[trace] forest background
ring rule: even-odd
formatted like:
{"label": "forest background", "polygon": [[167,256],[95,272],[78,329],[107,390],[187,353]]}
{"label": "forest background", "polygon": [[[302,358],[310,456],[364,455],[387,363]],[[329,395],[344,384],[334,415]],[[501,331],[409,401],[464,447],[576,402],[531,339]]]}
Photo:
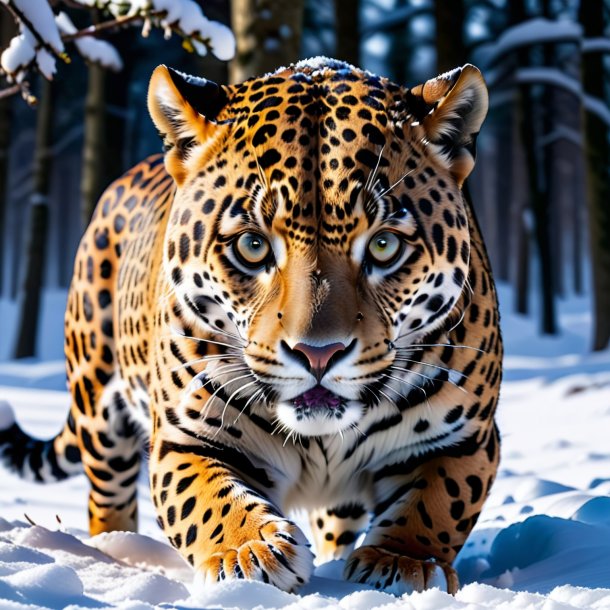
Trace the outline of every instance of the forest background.
{"label": "forest background", "polygon": [[[73,26],[60,28],[64,49],[56,48],[44,29],[31,42],[35,53],[30,63],[3,56],[0,99],[0,360],[34,357],[47,360],[62,357],[63,308],[77,244],[102,190],[115,178],[147,155],[160,151],[161,144],[145,109],[148,80],[155,66],[162,63],[221,83],[238,82],[308,56],[327,54],[410,86],[469,61],[481,68],[490,90],[490,113],[478,141],[477,167],[466,184],[486,239],[496,279],[512,284],[513,309],[524,315],[537,317],[540,334],[561,334],[557,313],[557,301],[576,295],[589,294],[592,311],[590,350],[604,350],[610,340],[610,4],[604,0],[239,0],[182,0],[121,3],[117,0],[51,0],[52,12],[67,14]],[[0,49],[13,48],[15,36],[24,35],[29,0],[0,0]],[[188,31],[183,27],[192,5],[199,4],[215,34]],[[95,52],[78,43],[86,38],[110,43]],[[182,16],[170,13],[178,6],[184,8]]]}

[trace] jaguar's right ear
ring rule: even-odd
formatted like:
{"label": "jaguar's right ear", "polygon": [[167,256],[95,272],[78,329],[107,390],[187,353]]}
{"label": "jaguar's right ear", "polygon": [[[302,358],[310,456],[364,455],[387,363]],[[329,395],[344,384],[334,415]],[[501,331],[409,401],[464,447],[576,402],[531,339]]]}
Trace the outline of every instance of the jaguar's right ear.
{"label": "jaguar's right ear", "polygon": [[149,85],[148,96],[148,108],[154,123],[163,138],[166,151],[166,167],[179,185],[186,175],[185,164],[188,159],[190,150],[214,136],[219,127],[216,121],[218,115],[227,102],[227,96],[223,88],[211,81],[181,73],[164,65],[160,65],[154,71]]}

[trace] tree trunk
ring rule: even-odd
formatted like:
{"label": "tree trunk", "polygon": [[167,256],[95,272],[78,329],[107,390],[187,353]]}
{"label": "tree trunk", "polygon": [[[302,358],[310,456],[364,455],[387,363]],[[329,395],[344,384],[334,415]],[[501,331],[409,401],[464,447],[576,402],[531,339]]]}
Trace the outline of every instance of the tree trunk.
{"label": "tree trunk", "polygon": [[36,340],[39,322],[46,253],[49,208],[48,207],[48,197],[52,163],[52,150],[53,105],[54,92],[52,83],[41,77],[41,94],[37,115],[35,151],[33,176],[34,180],[33,191],[30,203],[30,214],[29,237],[25,259],[26,263],[19,313],[15,351],[15,358],[34,356],[36,351]]}
{"label": "tree trunk", "polygon": [[[610,343],[610,172],[610,147],[608,143],[608,127],[601,118],[590,112],[585,112],[584,127],[586,150],[589,224],[592,267],[594,328],[593,333],[593,350],[604,350]],[[599,52],[583,54],[582,67],[582,81],[585,95],[606,103],[603,55]],[[604,9],[605,0],[581,0],[579,10],[579,18],[583,27],[585,39],[603,37],[607,21]]]}
{"label": "tree trunk", "polygon": [[[540,148],[543,166],[543,188],[546,195],[546,204],[548,208],[554,207],[553,213],[547,208],[545,221],[545,230],[549,243],[549,267],[548,272],[552,275],[551,284],[554,295],[563,296],[563,275],[564,271],[563,248],[563,213],[562,206],[563,200],[561,194],[565,187],[561,180],[563,176],[559,170],[559,159],[561,152],[561,143],[554,135],[556,125],[561,124],[561,92],[554,86],[545,86],[541,97],[542,109],[542,130],[541,137],[544,143]],[[543,45],[543,67],[557,67],[557,53],[555,44],[549,42]],[[551,0],[542,0],[542,13],[545,18],[552,21],[555,17]]]}
{"label": "tree trunk", "polygon": [[463,0],[434,0],[434,10],[436,31],[437,72],[440,74],[462,65],[467,62],[467,51],[464,39],[465,6]]}
{"label": "tree trunk", "polygon": [[84,227],[88,224],[98,199],[106,185],[106,131],[105,86],[106,76],[104,68],[91,63],[88,68],[88,83],[85,104],[84,138],[83,147],[83,159],[81,181],[81,212]]}
{"label": "tree trunk", "polygon": [[583,216],[580,204],[580,193],[577,186],[578,182],[574,172],[571,173],[571,188],[567,195],[571,200],[572,230],[572,239],[573,243],[572,254],[573,278],[573,288],[576,295],[581,295],[584,293],[582,271],[582,256],[583,246],[582,242],[583,230]]}
{"label": "tree trunk", "polygon": [[520,213],[518,217],[517,251],[515,293],[515,309],[517,313],[525,315],[529,314],[529,292],[530,270],[530,224],[528,216],[529,213],[527,205],[523,205]]}
{"label": "tree trunk", "polygon": [[498,280],[508,281],[510,276],[511,244],[511,237],[513,233],[513,227],[512,222],[514,214],[512,210],[514,196],[516,191],[513,186],[514,124],[514,104],[507,104],[501,108],[493,110],[497,121],[496,128],[496,145],[497,149],[495,173],[495,201],[485,202],[494,209],[496,224],[499,229],[496,233],[497,240],[495,246],[497,255],[494,262],[494,274]]}
{"label": "tree trunk", "polygon": [[230,82],[239,83],[249,78],[271,72],[280,66],[299,60],[304,6],[304,0],[233,0],[231,4],[232,16],[232,25],[237,45],[235,58],[230,62]]}
{"label": "tree trunk", "polygon": [[[388,34],[389,40],[389,47],[386,59],[388,66],[388,76],[395,82],[401,84],[409,83],[412,87],[415,83],[409,82],[407,64],[406,31],[406,25],[393,28]],[[407,0],[395,0],[395,9],[400,9],[407,5]]]}
{"label": "tree trunk", "polygon": [[[542,101],[535,98],[531,87],[528,83],[519,84],[519,121],[521,138],[524,149],[528,177],[529,197],[534,223],[533,230],[540,263],[541,313],[541,329],[544,334],[556,334],[555,305],[552,264],[551,245],[549,230],[550,218],[550,206],[548,186],[545,174],[546,164],[544,158],[544,149],[539,149],[537,137],[539,133],[533,110]],[[524,0],[516,0],[509,5],[512,13],[511,23],[519,23],[526,20],[527,16]],[[526,67],[530,65],[528,49],[521,49],[517,52],[519,67]]]}
{"label": "tree trunk", "polygon": [[[0,99],[0,298],[3,292],[4,276],[4,261],[6,238],[5,234],[6,230],[7,200],[7,185],[10,141],[11,135],[12,99],[11,97]],[[8,45],[15,32],[15,22],[7,11],[0,12],[0,47],[4,50]]]}
{"label": "tree trunk", "polygon": [[334,0],[335,16],[335,28],[336,42],[335,57],[356,66],[360,65],[360,21],[359,16],[361,0]]}
{"label": "tree trunk", "polygon": [[[542,309],[541,314],[542,331],[546,334],[557,334],[558,330],[556,325],[554,271],[552,245],[552,232],[553,226],[551,209],[553,201],[551,197],[552,193],[551,185],[553,168],[552,147],[548,146],[541,146],[534,140],[533,145],[537,147],[541,174],[537,176],[538,192],[533,204],[534,220],[534,227],[540,263]],[[545,87],[543,95],[538,99],[538,106],[542,112],[542,138],[551,133],[554,127],[553,112],[550,87]],[[551,42],[543,46],[543,67],[550,66],[554,59],[554,49]],[[550,0],[543,0],[543,13],[547,18],[551,18]],[[530,161],[535,162],[536,152]],[[530,87],[530,96],[532,91]]]}
{"label": "tree trunk", "polygon": [[556,326],[551,246],[550,233],[550,208],[549,193],[544,178],[544,164],[537,149],[535,126],[530,113],[534,103],[529,85],[521,85],[521,134],[528,170],[528,180],[531,206],[534,223],[534,236],[537,247],[540,265],[541,313],[541,325],[543,334],[556,334],[557,330]]}

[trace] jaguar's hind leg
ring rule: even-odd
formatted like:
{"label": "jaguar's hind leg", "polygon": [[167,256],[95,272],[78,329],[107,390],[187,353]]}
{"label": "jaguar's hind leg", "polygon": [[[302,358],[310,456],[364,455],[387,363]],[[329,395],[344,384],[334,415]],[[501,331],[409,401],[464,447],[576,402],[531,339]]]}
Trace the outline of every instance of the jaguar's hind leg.
{"label": "jaguar's hind leg", "polygon": [[91,486],[89,497],[89,529],[91,535],[117,530],[137,531],[137,482],[140,466],[140,458],[142,443],[136,427],[129,417],[128,408],[121,392],[113,388],[112,381],[104,390],[96,407],[92,410],[94,417],[80,417],[78,421],[78,431],[84,468]]}
{"label": "jaguar's hind leg", "polygon": [[369,520],[368,512],[361,503],[347,503],[342,505],[331,508],[312,511],[309,518],[316,552],[316,564],[321,564],[334,559],[345,559],[350,555],[359,536],[366,528]]}

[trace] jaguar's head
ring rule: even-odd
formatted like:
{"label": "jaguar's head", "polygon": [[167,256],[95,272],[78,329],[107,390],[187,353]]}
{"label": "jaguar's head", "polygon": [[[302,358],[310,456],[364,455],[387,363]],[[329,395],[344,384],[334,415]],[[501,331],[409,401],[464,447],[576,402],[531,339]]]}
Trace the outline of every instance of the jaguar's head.
{"label": "jaguar's head", "polygon": [[237,86],[223,87],[160,67],[153,74],[149,94],[149,109],[167,144],[166,165],[178,185],[164,243],[164,265],[169,280],[198,334],[214,333],[220,342],[229,343],[227,360],[211,360],[206,370],[211,379],[268,411],[286,429],[306,436],[336,433],[357,424],[366,408],[381,398],[399,400],[405,365],[398,360],[399,349],[422,341],[454,316],[468,273],[470,246],[468,221],[460,186],[473,168],[475,139],[487,110],[487,92],[479,70],[469,64],[412,88],[405,88],[337,61],[309,60]]}

